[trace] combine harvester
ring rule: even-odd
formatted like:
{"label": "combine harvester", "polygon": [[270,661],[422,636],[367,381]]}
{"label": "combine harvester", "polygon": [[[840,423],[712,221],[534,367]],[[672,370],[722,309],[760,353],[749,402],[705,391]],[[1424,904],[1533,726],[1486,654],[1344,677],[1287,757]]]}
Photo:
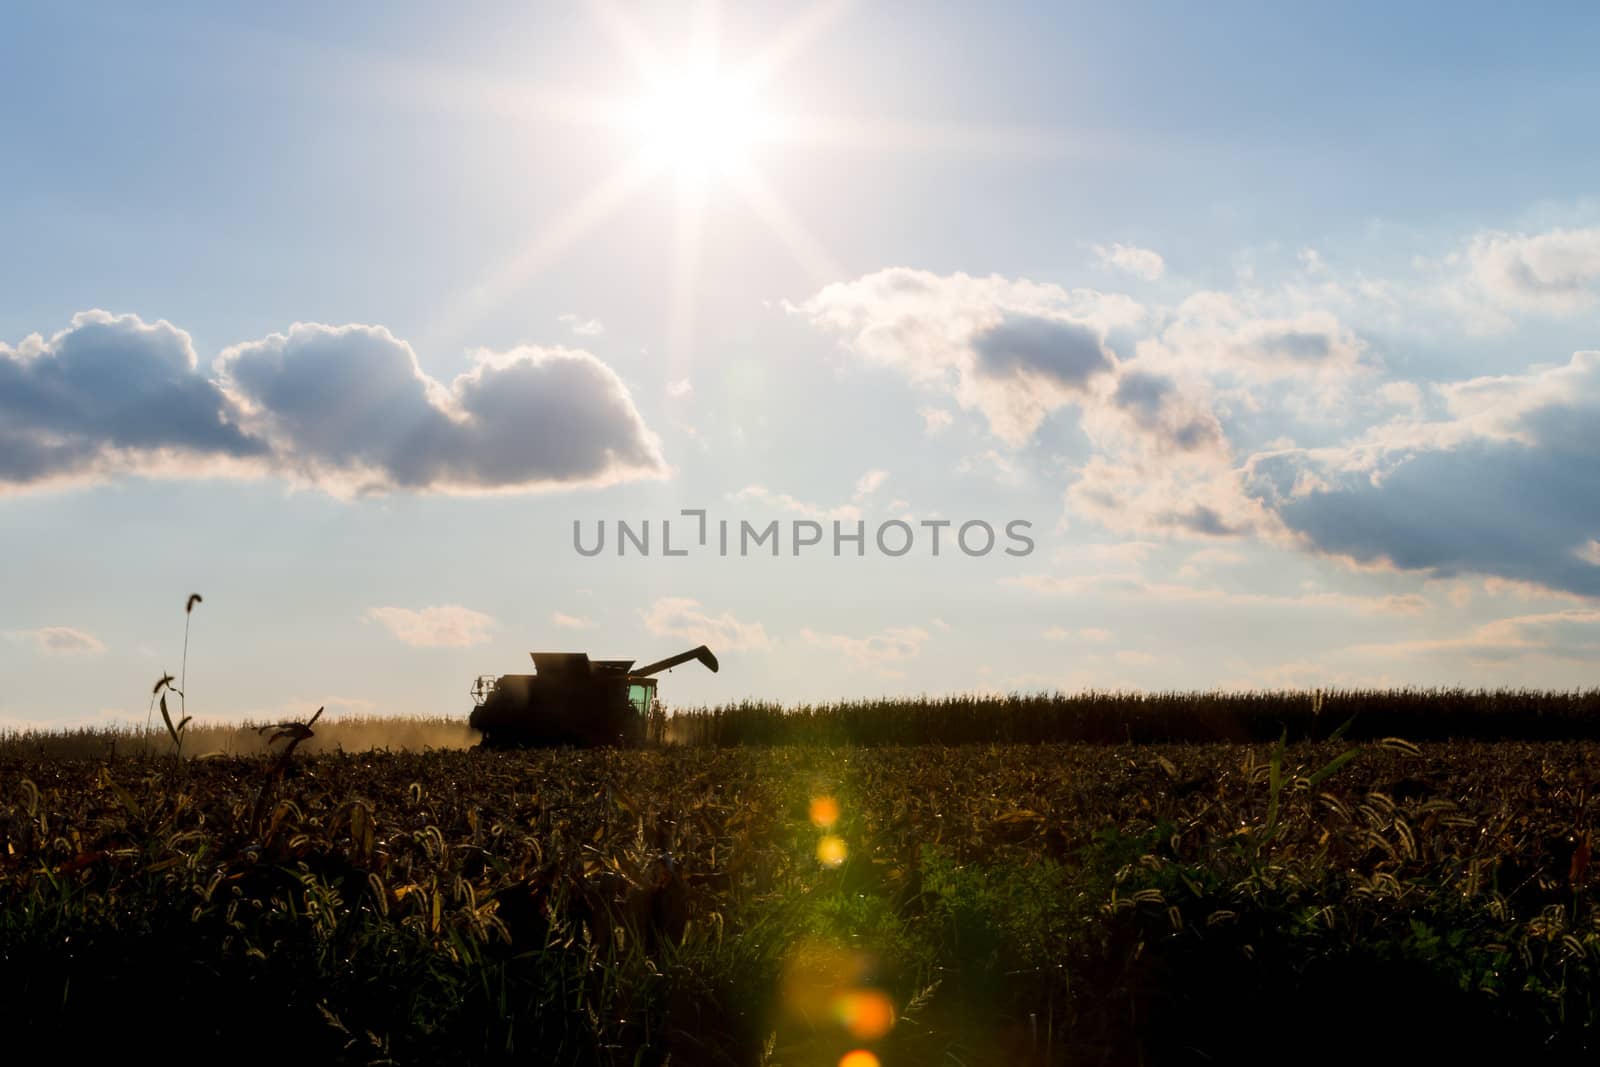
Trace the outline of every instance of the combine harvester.
{"label": "combine harvester", "polygon": [[591,660],[586,653],[531,653],[536,673],[531,675],[479,676],[471,691],[476,705],[467,724],[482,735],[481,747],[498,749],[537,746],[640,746],[646,741],[648,721],[655,704],[656,674],[695,659],[715,673],[720,668],[715,655],[704,645],[633,670],[633,660]]}

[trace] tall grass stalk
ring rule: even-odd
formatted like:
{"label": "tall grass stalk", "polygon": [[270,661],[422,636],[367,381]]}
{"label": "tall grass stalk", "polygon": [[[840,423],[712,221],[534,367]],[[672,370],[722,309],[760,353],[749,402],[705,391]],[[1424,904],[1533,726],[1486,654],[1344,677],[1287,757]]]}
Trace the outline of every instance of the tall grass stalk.
{"label": "tall grass stalk", "polygon": [[181,666],[180,671],[180,714],[187,719],[186,706],[186,666],[193,607],[202,602],[201,594],[193,593],[187,598],[185,613],[185,631]]}

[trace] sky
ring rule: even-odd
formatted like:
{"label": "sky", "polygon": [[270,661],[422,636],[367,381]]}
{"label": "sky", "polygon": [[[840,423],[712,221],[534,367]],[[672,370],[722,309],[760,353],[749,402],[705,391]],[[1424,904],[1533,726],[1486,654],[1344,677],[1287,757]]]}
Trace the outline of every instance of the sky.
{"label": "sky", "polygon": [[1582,687],[1600,682],[1600,141],[1588,134],[1600,105],[1600,14],[1590,5],[1219,4],[583,3],[554,5],[12,4],[0,17],[0,136],[9,149],[0,209],[0,727],[142,724],[155,679],[184,668],[190,714],[234,721],[305,713],[466,715],[476,675],[528,672],[533,649],[648,661],[707,642],[723,668],[678,667],[660,686],[669,707],[761,699],[790,703],[922,693],[1419,685]]}

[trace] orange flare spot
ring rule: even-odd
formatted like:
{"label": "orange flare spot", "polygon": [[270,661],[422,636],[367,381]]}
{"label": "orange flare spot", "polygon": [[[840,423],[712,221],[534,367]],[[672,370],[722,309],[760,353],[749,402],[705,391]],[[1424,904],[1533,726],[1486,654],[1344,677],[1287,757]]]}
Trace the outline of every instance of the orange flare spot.
{"label": "orange flare spot", "polygon": [[875,1054],[865,1049],[856,1049],[845,1054],[839,1061],[839,1067],[880,1067],[881,1062]]}
{"label": "orange flare spot", "polygon": [[838,867],[844,863],[848,856],[848,848],[843,839],[835,835],[827,835],[820,840],[817,849],[817,858],[825,866],[832,868]]}
{"label": "orange flare spot", "polygon": [[830,796],[819,796],[812,799],[810,803],[810,819],[815,826],[824,829],[830,828],[837,823],[840,816],[840,806],[836,799]]}
{"label": "orange flare spot", "polygon": [[856,989],[837,994],[832,1004],[834,1018],[857,1040],[874,1041],[886,1036],[895,1024],[895,1010],[891,999],[881,991],[873,989]]}

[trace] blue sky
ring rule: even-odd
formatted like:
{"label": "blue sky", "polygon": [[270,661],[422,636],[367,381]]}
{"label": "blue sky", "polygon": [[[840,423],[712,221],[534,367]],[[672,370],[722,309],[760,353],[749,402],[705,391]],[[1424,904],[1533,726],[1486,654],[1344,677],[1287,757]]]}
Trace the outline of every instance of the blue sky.
{"label": "blue sky", "polygon": [[[201,591],[191,649],[190,710],[219,719],[307,710],[465,714],[473,676],[522,670],[536,647],[651,659],[704,639],[722,656],[720,675],[680,669],[662,687],[667,701],[808,700],[920,691],[1380,684],[1587,686],[1600,645],[1600,335],[1600,145],[1587,132],[1600,103],[1593,7],[1222,5],[941,5],[854,2],[811,5],[283,5],[237,14],[208,5],[22,5],[0,16],[0,135],[11,148],[0,221],[8,252],[0,272],[0,723],[140,722],[150,682],[179,661],[186,594]],[[582,557],[572,547],[572,523],[677,520],[683,508],[784,530],[782,556]],[[794,522],[906,523],[918,539],[904,557],[789,550]],[[1030,555],[930,553],[927,522],[1031,522]]]}

